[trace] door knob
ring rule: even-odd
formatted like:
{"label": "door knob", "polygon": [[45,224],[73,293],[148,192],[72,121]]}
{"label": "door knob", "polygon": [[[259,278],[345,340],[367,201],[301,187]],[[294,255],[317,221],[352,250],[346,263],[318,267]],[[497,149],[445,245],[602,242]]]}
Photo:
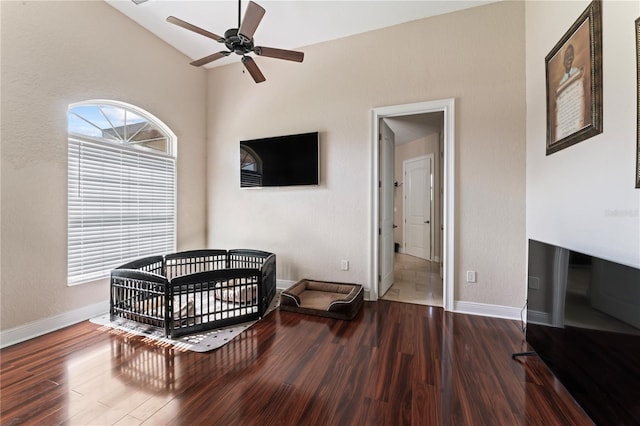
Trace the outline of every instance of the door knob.
{"label": "door knob", "polygon": [[426,224],[429,224],[431,222],[428,220],[423,222]]}

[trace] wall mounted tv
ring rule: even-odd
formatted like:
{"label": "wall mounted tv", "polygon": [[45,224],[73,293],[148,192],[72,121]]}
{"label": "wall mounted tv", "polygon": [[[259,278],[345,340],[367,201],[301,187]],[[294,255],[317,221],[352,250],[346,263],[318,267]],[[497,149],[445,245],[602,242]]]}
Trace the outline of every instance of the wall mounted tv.
{"label": "wall mounted tv", "polygon": [[535,352],[549,367],[578,403],[597,425],[631,425],[640,422],[640,269],[536,240],[529,240],[526,340]]}
{"label": "wall mounted tv", "polygon": [[319,185],[319,132],[312,132],[308,133],[298,134],[240,141],[240,184],[241,188],[252,187],[270,187],[308,185]]}

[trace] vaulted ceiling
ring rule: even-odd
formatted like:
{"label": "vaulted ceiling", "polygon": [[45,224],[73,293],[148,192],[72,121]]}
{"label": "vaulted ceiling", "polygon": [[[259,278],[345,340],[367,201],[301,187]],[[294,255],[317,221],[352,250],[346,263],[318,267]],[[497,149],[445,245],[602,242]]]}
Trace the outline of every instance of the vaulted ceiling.
{"label": "vaulted ceiling", "polygon": [[[343,0],[339,1],[297,0],[256,0],[266,11],[254,35],[256,45],[304,51],[304,47],[310,45],[428,17],[457,11],[490,3],[497,0],[408,0]],[[222,36],[228,28],[238,28],[238,20],[244,16],[248,1],[212,0],[104,0],[110,5],[193,60],[199,59],[221,50],[226,50],[225,46],[207,37],[166,22],[167,16],[174,16],[212,33]],[[440,130],[442,123],[441,114],[421,114],[417,115],[385,119],[396,136],[396,144],[406,143]],[[237,55],[230,55],[204,66],[210,68],[238,61]],[[399,43],[414,42],[399,40]]]}
{"label": "vaulted ceiling", "polygon": [[[423,18],[452,12],[489,3],[496,1],[467,0],[447,1],[435,0],[387,1],[383,0],[329,1],[299,0],[295,1],[277,0],[256,0],[267,11],[254,35],[257,45],[287,49],[299,49],[306,46]],[[205,1],[171,0],[147,0],[137,4],[140,0],[104,0],[109,4],[193,60],[199,59],[221,50],[224,46],[211,39],[165,22],[168,16],[173,16],[223,37],[227,29],[238,28],[238,2],[226,0]],[[205,67],[219,66],[239,60],[235,54],[211,63]],[[242,0],[240,10],[243,17],[248,1]]]}

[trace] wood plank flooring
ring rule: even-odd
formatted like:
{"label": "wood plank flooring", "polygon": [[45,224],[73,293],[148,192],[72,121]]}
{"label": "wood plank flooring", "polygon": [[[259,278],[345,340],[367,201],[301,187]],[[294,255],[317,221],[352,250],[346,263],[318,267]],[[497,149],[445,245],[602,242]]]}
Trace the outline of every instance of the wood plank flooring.
{"label": "wood plank flooring", "polygon": [[151,425],[497,425],[589,425],[590,420],[542,362],[534,356],[513,361],[510,353],[527,350],[518,322],[443,312],[440,308],[380,300],[368,303],[352,322],[275,311],[227,345],[209,353],[182,352],[145,342],[140,338],[109,332],[87,321],[0,351],[0,423],[4,425],[30,424]]}

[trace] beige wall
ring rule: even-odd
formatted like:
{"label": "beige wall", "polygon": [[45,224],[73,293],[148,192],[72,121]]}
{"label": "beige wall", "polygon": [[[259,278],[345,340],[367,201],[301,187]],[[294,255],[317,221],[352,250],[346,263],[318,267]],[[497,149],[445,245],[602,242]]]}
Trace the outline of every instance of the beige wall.
{"label": "beige wall", "polygon": [[178,137],[178,249],[203,247],[205,239],[205,148],[206,72],[189,66],[186,58],[103,2],[59,1],[25,2],[1,1],[2,94],[1,241],[1,329],[5,330],[105,302],[106,308],[109,295],[107,280],[71,287],[66,284],[66,137],[66,110],[70,103],[92,99],[112,99],[134,104],[152,113],[170,127]]}
{"label": "beige wall", "polygon": [[546,110],[544,58],[589,5],[587,1],[526,2],[527,104],[527,233],[528,237],[640,268],[640,190],[635,188],[636,128],[636,76],[634,22],[640,15],[640,1],[602,1],[603,45],[603,133],[547,156],[545,152],[546,134]]}
{"label": "beige wall", "polygon": [[[635,168],[635,77],[633,21],[640,13],[638,2],[604,1],[604,133],[551,156],[544,155],[545,123],[544,58],[589,2],[502,2],[308,47],[303,65],[258,57],[268,82],[256,86],[238,63],[208,71],[188,67],[186,58],[102,2],[2,2],[1,7],[1,240],[0,253],[1,327],[2,331],[107,300],[107,282],[66,287],[66,110],[68,103],[97,98],[122,100],[144,108],[161,119],[178,135],[178,248],[250,246],[278,253],[278,278],[290,280],[306,277],[365,283],[368,287],[372,158],[370,108],[454,97],[456,101],[456,218],[456,300],[517,307],[524,301],[525,237],[537,238],[629,264],[640,265],[640,191],[633,188]],[[317,130],[322,134],[322,184],[316,188],[239,190],[238,139]],[[462,283],[466,269],[478,271],[478,284]],[[339,271],[340,259],[351,260],[351,271]],[[525,109],[526,113],[526,234],[525,229]]]}
{"label": "beige wall", "polygon": [[[450,98],[456,98],[456,176],[455,258],[456,300],[517,307],[524,303],[525,239],[525,107],[524,2],[501,2],[455,13],[427,19],[307,47],[303,64],[263,58],[256,59],[268,81],[256,86],[238,63],[212,69],[208,75],[208,246],[245,246],[274,251],[278,257],[278,278],[293,281],[304,278],[361,283],[369,288],[371,183],[372,169],[371,108]],[[321,185],[317,187],[246,190],[239,189],[238,140],[310,131],[321,131]],[[460,282],[470,268],[478,272],[476,285]],[[340,259],[350,259],[350,271],[340,271]]]}
{"label": "beige wall", "polygon": [[[72,287],[66,285],[66,107],[72,102],[101,98],[120,100],[144,108],[165,122],[178,136],[178,250],[201,247],[253,247],[277,252],[279,279],[294,280],[304,277],[362,283],[368,286],[372,175],[371,108],[455,97],[456,101],[456,218],[456,300],[519,307],[523,302],[524,248],[524,3],[502,2],[308,47],[304,64],[257,58],[268,82],[256,86],[238,63],[207,71],[188,66],[186,58],[102,2],[1,2],[2,83],[1,252],[2,331],[104,303],[108,297],[107,281]],[[321,186],[244,191],[239,189],[238,140],[306,131],[321,131]],[[478,283],[471,286],[458,281],[469,268],[478,271]],[[350,259],[350,271],[340,272],[340,259]]]}

